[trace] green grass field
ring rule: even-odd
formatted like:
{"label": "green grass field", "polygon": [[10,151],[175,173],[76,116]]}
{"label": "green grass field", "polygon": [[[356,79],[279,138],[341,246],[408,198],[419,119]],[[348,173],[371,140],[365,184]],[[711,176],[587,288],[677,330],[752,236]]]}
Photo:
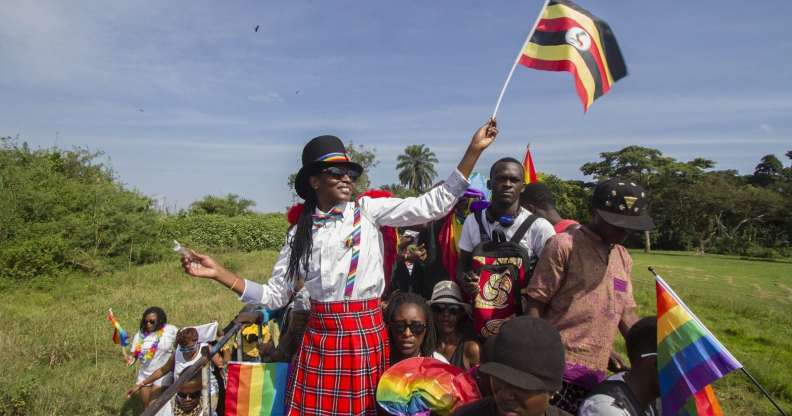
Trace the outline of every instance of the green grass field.
{"label": "green grass field", "polygon": [[[135,370],[124,366],[118,348],[110,340],[112,331],[104,316],[109,306],[132,336],[142,312],[147,306],[158,305],[165,309],[171,323],[181,326],[219,320],[223,326],[242,306],[231,293],[212,282],[184,277],[175,259],[171,263],[145,266],[99,278],[76,276],[58,281],[42,279],[22,288],[3,287],[0,300],[0,362],[3,366],[0,381],[0,414],[61,415],[101,415],[134,414],[135,403],[127,403],[123,394],[134,382]],[[654,281],[645,268],[651,264],[669,282],[701,319],[782,404],[788,412],[792,412],[792,263],[755,261],[721,256],[697,256],[677,252],[646,254],[635,252],[633,278],[641,316],[654,313]],[[732,373],[716,384],[716,391],[727,415],[774,415],[773,409],[740,373]],[[275,252],[217,255],[229,266],[248,278],[263,280],[268,276]]]}

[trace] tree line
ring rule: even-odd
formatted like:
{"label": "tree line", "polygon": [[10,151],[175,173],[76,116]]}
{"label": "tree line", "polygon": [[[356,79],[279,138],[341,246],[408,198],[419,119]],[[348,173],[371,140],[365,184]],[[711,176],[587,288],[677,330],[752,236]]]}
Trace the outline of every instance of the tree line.
{"label": "tree line", "polygon": [[[206,196],[180,212],[170,213],[158,210],[153,199],[127,187],[110,167],[102,163],[101,153],[80,149],[32,149],[15,139],[0,137],[0,284],[75,271],[100,275],[119,268],[158,261],[172,254],[169,247],[174,238],[199,249],[247,251],[278,248],[282,245],[287,225],[283,214],[258,214],[253,211],[255,203],[238,195]],[[553,190],[559,211],[563,216],[585,222],[588,218],[588,202],[596,180],[607,177],[620,177],[643,185],[650,191],[650,209],[657,225],[650,237],[654,249],[692,250],[760,257],[791,256],[792,217],[787,214],[792,206],[792,151],[785,153],[786,165],[774,155],[764,155],[751,175],[741,175],[733,170],[717,170],[713,161],[703,158],[683,162],[664,155],[659,150],[637,146],[629,146],[617,151],[601,153],[599,159],[580,166],[583,174],[592,177],[592,181],[566,180],[553,175],[540,174],[540,178]],[[436,182],[438,157],[426,145],[410,145],[397,158],[399,183],[376,185],[365,175],[359,179],[359,190],[375,187],[386,189],[400,197],[415,196],[429,188]],[[351,158],[369,170],[378,164],[376,150],[350,143],[348,150]],[[629,244],[641,247],[640,235]]]}

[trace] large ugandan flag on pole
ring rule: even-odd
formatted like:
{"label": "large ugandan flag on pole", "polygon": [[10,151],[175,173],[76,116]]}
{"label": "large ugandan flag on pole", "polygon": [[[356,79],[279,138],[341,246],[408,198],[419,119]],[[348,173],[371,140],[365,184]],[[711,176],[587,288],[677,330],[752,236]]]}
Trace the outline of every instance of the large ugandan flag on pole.
{"label": "large ugandan flag on pole", "polygon": [[615,37],[608,24],[569,0],[549,0],[542,11],[538,23],[530,38],[523,48],[518,63],[531,68],[550,71],[567,71],[573,74],[577,93],[586,112],[593,101],[609,91],[613,83],[627,75],[627,69]]}

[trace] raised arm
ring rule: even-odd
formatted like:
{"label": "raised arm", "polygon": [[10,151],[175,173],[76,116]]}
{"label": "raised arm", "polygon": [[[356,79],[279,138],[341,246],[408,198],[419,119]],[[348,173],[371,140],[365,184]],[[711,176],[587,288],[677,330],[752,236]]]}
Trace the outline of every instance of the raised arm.
{"label": "raised arm", "polygon": [[469,184],[468,179],[480,155],[495,139],[498,132],[495,121],[491,119],[476,131],[471,140],[464,155],[457,168],[443,184],[417,197],[404,199],[394,198],[362,198],[361,203],[362,210],[369,218],[380,226],[407,226],[419,224],[438,219],[447,214],[453,207],[457,200],[465,191]]}

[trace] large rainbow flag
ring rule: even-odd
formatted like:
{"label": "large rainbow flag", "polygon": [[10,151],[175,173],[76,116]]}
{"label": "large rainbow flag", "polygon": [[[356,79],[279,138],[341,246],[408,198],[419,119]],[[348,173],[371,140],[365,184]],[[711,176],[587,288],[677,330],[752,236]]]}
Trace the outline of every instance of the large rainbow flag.
{"label": "large rainbow flag", "polygon": [[658,361],[657,360],[663,416],[682,415],[723,415],[710,385],[728,373],[742,366],[700,321],[661,277],[656,275]]}
{"label": "large rainbow flag", "polygon": [[111,323],[114,328],[112,339],[115,344],[124,347],[128,346],[128,335],[126,331],[115,318],[113,314],[112,309],[109,308],[107,318]]}
{"label": "large rainbow flag", "polygon": [[280,416],[285,414],[286,390],[289,368],[289,363],[230,362],[227,366],[227,386],[225,400],[225,416]]}

